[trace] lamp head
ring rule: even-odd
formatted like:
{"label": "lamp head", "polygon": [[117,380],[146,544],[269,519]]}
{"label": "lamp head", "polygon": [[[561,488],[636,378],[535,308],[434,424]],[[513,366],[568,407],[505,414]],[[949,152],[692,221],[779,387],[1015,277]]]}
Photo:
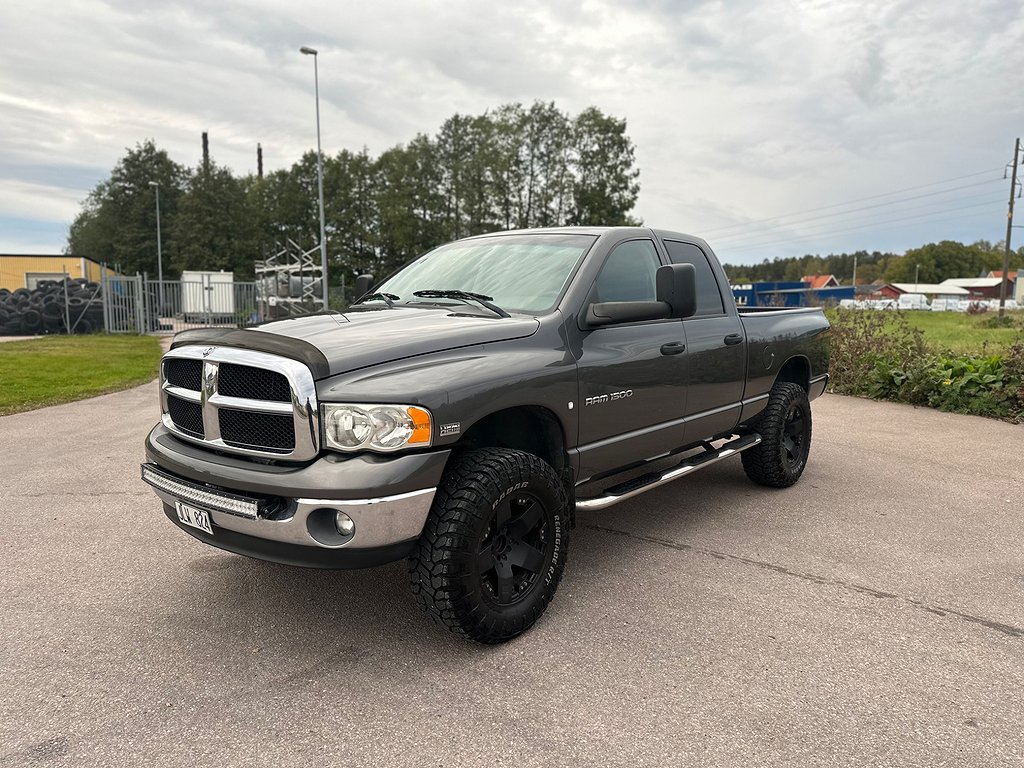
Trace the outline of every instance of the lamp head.
{"label": "lamp head", "polygon": [[318,52],[316,49],[306,46],[304,46],[299,49],[302,54],[307,55],[312,55],[316,56]]}

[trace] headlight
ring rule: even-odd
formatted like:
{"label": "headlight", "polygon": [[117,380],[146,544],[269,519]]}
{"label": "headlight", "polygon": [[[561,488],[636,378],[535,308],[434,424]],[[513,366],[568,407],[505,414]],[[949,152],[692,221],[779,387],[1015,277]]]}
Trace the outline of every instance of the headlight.
{"label": "headlight", "polygon": [[429,447],[431,440],[431,416],[427,410],[418,406],[355,404],[325,404],[323,421],[327,447],[343,451],[370,450],[388,452],[410,447]]}

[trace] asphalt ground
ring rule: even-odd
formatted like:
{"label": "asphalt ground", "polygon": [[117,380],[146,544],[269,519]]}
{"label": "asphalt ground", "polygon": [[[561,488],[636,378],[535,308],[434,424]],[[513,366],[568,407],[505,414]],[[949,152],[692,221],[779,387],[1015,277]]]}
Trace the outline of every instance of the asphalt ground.
{"label": "asphalt ground", "polygon": [[1006,766],[1024,763],[1024,611],[1022,426],[836,396],[816,400],[813,452],[806,474],[792,490],[772,491],[748,483],[738,461],[728,461],[608,510],[584,514],[571,537],[569,567],[555,601],[530,633],[501,647],[477,647],[432,625],[411,600],[402,563],[368,571],[326,572],[272,565],[217,551],[187,537],[166,520],[153,494],[137,478],[144,434],[156,419],[156,386],[0,419],[0,766],[481,766],[584,765],[759,766]]}

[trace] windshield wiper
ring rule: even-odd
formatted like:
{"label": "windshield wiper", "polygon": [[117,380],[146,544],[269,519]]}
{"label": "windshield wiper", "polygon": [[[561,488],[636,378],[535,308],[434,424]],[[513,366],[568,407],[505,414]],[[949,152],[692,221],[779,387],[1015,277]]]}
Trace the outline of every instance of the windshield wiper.
{"label": "windshield wiper", "polygon": [[450,298],[465,301],[474,301],[493,312],[499,316],[505,318],[512,317],[509,313],[492,303],[492,297],[476,293],[459,290],[451,290],[427,289],[412,292],[414,296],[428,298]]}
{"label": "windshield wiper", "polygon": [[394,302],[400,300],[400,297],[394,294],[388,293],[372,293],[362,297],[354,304],[359,304],[374,300],[383,300],[389,308],[394,308]]}

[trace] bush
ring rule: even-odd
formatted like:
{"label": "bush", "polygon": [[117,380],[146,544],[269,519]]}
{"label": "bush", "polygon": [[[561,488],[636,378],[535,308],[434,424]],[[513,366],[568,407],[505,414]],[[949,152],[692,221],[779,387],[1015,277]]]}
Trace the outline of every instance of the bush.
{"label": "bush", "polygon": [[1004,354],[984,355],[959,355],[931,348],[925,341],[920,330],[911,328],[902,314],[839,310],[830,313],[832,332],[831,389],[835,392],[933,407],[948,411],[1024,421],[1024,340],[1018,340]]}

